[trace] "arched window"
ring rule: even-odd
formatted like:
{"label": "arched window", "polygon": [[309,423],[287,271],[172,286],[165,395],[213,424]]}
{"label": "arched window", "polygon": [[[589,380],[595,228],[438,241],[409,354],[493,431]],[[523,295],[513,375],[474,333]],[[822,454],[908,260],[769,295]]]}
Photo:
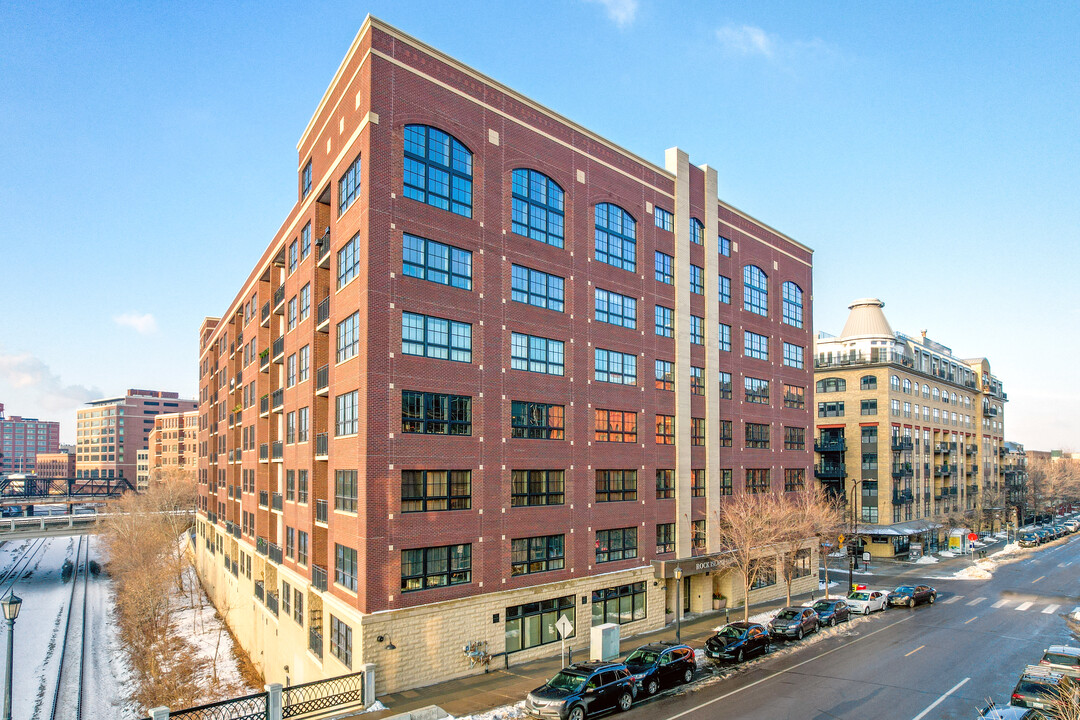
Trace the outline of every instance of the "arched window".
{"label": "arched window", "polygon": [[901,382],[899,376],[892,375],[890,379],[890,390],[899,392],[901,388]]}
{"label": "arched window", "polygon": [[783,283],[782,288],[783,303],[782,322],[798,328],[803,328],[803,293],[800,287],[793,282],[788,281]]}
{"label": "arched window", "polygon": [[903,381],[903,393],[910,394],[912,390],[912,384],[910,380],[905,378]]}
{"label": "arched window", "polygon": [[600,203],[595,206],[595,255],[597,260],[632,272],[636,271],[636,222],[630,214],[619,206],[608,203]]}
{"label": "arched window", "polygon": [[564,246],[564,193],[561,187],[550,178],[543,174],[534,170],[521,168],[512,172],[512,232],[560,248]]}
{"label": "arched window", "polygon": [[846,382],[845,378],[829,377],[816,381],[816,392],[820,393],[837,392],[841,392],[846,391]]}
{"label": "arched window", "polygon": [[472,186],[472,154],[462,143],[452,136],[439,129],[422,125],[407,125],[404,129],[404,152],[403,193],[406,197],[471,218]]}
{"label": "arched window", "polygon": [[702,222],[696,218],[690,218],[690,242],[696,244],[703,245],[704,233],[704,226]]}
{"label": "arched window", "polygon": [[867,375],[860,378],[860,390],[873,390],[877,389],[877,377],[873,375]]}
{"label": "arched window", "polygon": [[932,387],[932,397],[934,401],[938,401],[940,398],[940,393],[938,388],[934,387],[933,389]]}
{"label": "arched window", "polygon": [[950,401],[952,405],[956,405],[957,403],[957,397],[955,393],[950,392]]}
{"label": "arched window", "polygon": [[768,316],[768,281],[767,276],[762,269],[754,265],[746,265],[744,269],[744,309],[762,316]]}

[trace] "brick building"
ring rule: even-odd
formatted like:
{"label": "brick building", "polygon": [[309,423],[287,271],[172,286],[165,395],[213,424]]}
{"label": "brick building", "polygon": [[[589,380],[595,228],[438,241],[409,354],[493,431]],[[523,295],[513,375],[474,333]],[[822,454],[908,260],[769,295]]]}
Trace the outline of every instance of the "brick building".
{"label": "brick building", "polygon": [[[590,623],[621,622],[623,635],[661,627],[674,605],[674,568],[683,567],[686,610],[712,611],[714,596],[739,604],[742,586],[728,574],[709,569],[717,512],[726,495],[750,491],[799,491],[810,468],[811,250],[717,199],[717,171],[691,165],[684,151],[667,150],[665,167],[657,167],[376,19],[366,20],[298,144],[298,200],[221,318],[207,318],[200,330],[199,508],[197,564],[204,583],[267,680],[300,682],[374,663],[383,693],[473,672],[465,646],[522,660],[557,652],[554,622],[564,614],[576,624],[575,645],[587,644]],[[773,558],[767,558],[756,597],[782,595]],[[796,590],[817,584],[809,551]]]}
{"label": "brick building", "polygon": [[187,412],[162,414],[154,417],[154,425],[148,436],[148,471],[151,477],[155,470],[170,470],[174,469],[196,471],[198,463],[198,410],[192,410]]}
{"label": "brick building", "polygon": [[56,453],[59,448],[59,421],[46,421],[18,416],[5,416],[3,403],[0,403],[0,476],[12,474],[35,474],[37,465],[36,457],[42,453]]}
{"label": "brick building", "polygon": [[54,453],[39,453],[37,457],[37,465],[35,473],[39,478],[75,478],[75,454],[61,451]]}

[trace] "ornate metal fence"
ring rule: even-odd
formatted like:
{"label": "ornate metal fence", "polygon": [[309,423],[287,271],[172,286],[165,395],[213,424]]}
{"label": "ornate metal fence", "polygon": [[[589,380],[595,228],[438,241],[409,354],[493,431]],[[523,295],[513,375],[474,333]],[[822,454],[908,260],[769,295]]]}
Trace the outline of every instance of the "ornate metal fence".
{"label": "ornate metal fence", "polygon": [[263,692],[186,709],[170,712],[168,717],[172,720],[268,720],[268,692]]}
{"label": "ornate metal fence", "polygon": [[282,718],[295,718],[332,709],[339,709],[347,706],[364,704],[364,672],[358,672],[353,674],[282,688]]}

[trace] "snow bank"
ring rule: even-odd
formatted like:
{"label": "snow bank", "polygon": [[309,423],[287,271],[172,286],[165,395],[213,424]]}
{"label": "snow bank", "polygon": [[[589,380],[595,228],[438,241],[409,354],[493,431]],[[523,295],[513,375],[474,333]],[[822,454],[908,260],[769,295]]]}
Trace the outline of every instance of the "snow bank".
{"label": "snow bank", "polygon": [[[520,701],[514,704],[502,706],[480,713],[473,714],[456,719],[458,720],[512,720],[525,717],[524,705],[524,701]],[[365,711],[370,712],[374,710],[374,706]],[[456,720],[452,717],[448,717],[444,720]]]}
{"label": "snow bank", "polygon": [[939,560],[931,555],[924,555],[914,562],[914,564],[926,565],[927,564],[936,564]]}
{"label": "snow bank", "polygon": [[951,558],[957,556],[957,553],[952,552],[947,550],[944,550],[937,553],[941,557]]}

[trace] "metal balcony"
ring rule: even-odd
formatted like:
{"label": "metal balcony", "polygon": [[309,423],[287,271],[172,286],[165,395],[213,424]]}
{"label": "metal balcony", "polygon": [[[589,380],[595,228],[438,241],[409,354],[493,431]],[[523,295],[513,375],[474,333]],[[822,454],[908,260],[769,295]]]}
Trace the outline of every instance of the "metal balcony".
{"label": "metal balcony", "polygon": [[325,364],[316,369],[316,395],[324,395],[328,393],[329,377],[329,368],[328,364]]}
{"label": "metal balcony", "polygon": [[819,438],[815,441],[814,450],[819,453],[831,453],[844,452],[846,448],[845,438]]}
{"label": "metal balcony", "polygon": [[268,417],[270,409],[269,400],[269,394],[264,394],[260,399],[260,417]]}
{"label": "metal balcony", "polygon": [[272,352],[271,354],[273,362],[281,364],[284,358],[284,337],[279,337],[272,342]]}
{"label": "metal balcony", "polygon": [[273,492],[271,495],[271,509],[278,511],[283,511],[283,497],[281,493],[277,492]]}
{"label": "metal balcony", "polygon": [[264,463],[269,461],[269,448],[267,443],[261,443],[259,449],[259,461]]}
{"label": "metal balcony", "polygon": [[260,490],[258,503],[260,508],[269,508],[269,492],[265,490]]}
{"label": "metal balcony", "polygon": [[265,603],[268,610],[275,616],[277,616],[279,612],[277,591],[266,593]]}
{"label": "metal balcony", "polygon": [[255,597],[261,601],[264,601],[265,597],[265,589],[263,580],[254,580],[254,593]]}
{"label": "metal balcony", "polygon": [[316,515],[315,522],[325,524],[328,522],[328,501],[324,499],[318,499],[316,502]]}
{"label": "metal balcony", "polygon": [[284,314],[285,294],[285,289],[283,285],[276,287],[273,293],[273,309],[275,314]]}
{"label": "metal balcony", "polygon": [[331,240],[329,227],[327,227],[323,236],[316,240],[317,260],[317,266],[321,268],[329,267],[330,249]]}
{"label": "metal balcony", "polygon": [[330,302],[329,295],[317,305],[316,330],[320,332],[329,332]]}
{"label": "metal balcony", "polygon": [[268,327],[271,314],[270,304],[268,300],[267,302],[262,305],[261,311],[260,324],[264,327]]}
{"label": "metal balcony", "polygon": [[894,491],[893,495],[892,504],[897,505],[912,504],[914,501],[914,497],[911,490],[902,490],[900,491]]}
{"label": "metal balcony", "polygon": [[913,477],[914,473],[912,463],[894,463],[892,466],[892,476],[896,479],[907,477]]}
{"label": "metal balcony", "polygon": [[815,476],[819,479],[830,479],[845,478],[847,474],[845,465],[838,463],[819,463],[815,469]]}
{"label": "metal balcony", "polygon": [[271,395],[271,407],[272,411],[277,412],[281,411],[283,408],[283,402],[284,394],[283,389],[278,389],[273,391]]}
{"label": "metal balcony", "polygon": [[911,437],[892,436],[892,451],[909,451],[913,449],[913,442]]}
{"label": "metal balcony", "polygon": [[272,460],[276,462],[283,460],[283,445],[282,441],[274,441],[272,444],[272,451],[271,449]]}
{"label": "metal balcony", "polygon": [[322,432],[315,435],[316,444],[315,455],[317,460],[328,460],[328,433]]}
{"label": "metal balcony", "polygon": [[309,650],[319,658],[323,658],[323,638],[321,632],[314,627],[309,628]]}
{"label": "metal balcony", "polygon": [[268,544],[266,538],[260,536],[256,538],[256,551],[257,553],[265,556],[267,553]]}
{"label": "metal balcony", "polygon": [[280,565],[282,563],[283,557],[281,546],[275,543],[268,543],[268,549],[267,556],[270,560],[270,561]]}
{"label": "metal balcony", "polygon": [[312,586],[319,591],[326,591],[328,586],[327,581],[327,573],[326,568],[315,564],[312,564]]}

